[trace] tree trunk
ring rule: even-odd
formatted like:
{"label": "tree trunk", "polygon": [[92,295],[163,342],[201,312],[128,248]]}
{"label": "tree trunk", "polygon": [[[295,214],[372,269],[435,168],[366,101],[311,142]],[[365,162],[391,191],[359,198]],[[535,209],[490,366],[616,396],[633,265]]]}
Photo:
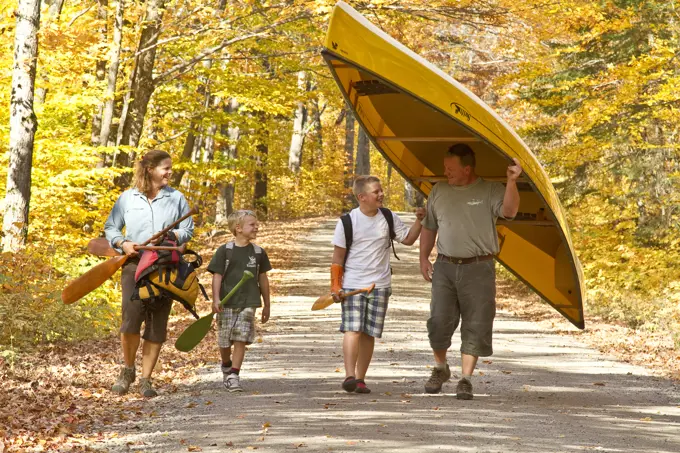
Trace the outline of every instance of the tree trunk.
{"label": "tree trunk", "polygon": [[28,219],[30,199],[32,160],[35,133],[37,128],[37,120],[33,109],[35,76],[38,53],[38,32],[40,21],[40,0],[19,0],[16,12],[16,24],[10,107],[9,160],[4,208],[2,250],[14,252],[25,244],[28,228]]}
{"label": "tree trunk", "polygon": [[354,167],[354,150],[355,122],[353,114],[349,107],[345,107],[345,147],[344,145],[346,163],[345,168],[345,187],[347,195],[347,201],[351,206],[355,200],[351,191],[353,183],[354,175],[353,171]]}
{"label": "tree trunk", "polygon": [[416,189],[408,181],[404,181],[404,197],[406,202],[409,206],[414,207],[424,207],[424,198],[422,194]]}
{"label": "tree trunk", "polygon": [[[194,131],[197,126],[196,122],[192,120],[190,128],[186,136],[182,154],[179,161],[186,161],[190,160],[194,152],[196,144],[196,136]],[[182,169],[175,172],[173,172],[172,181],[171,185],[174,187],[178,187],[181,183],[186,170]]]}
{"label": "tree trunk", "polygon": [[[149,0],[147,4],[146,13],[137,51],[148,49],[136,57],[136,66],[133,73],[130,94],[131,98],[122,126],[121,145],[126,146],[137,147],[140,139],[149,102],[154,90],[153,70],[157,48],[156,44],[158,40],[166,0]],[[135,157],[124,153],[120,153],[118,162],[113,163],[127,168]],[[129,185],[131,180],[131,173],[126,173],[116,180],[117,187],[125,187]]]}
{"label": "tree trunk", "polygon": [[[102,121],[99,142],[101,146],[108,146],[111,142],[111,128],[115,104],[115,97],[116,85],[120,62],[120,57],[123,29],[124,0],[118,0],[114,22],[113,39],[113,44],[110,50],[109,57],[110,64],[107,74],[107,87],[104,96],[104,107],[102,115]],[[109,165],[110,156],[103,154],[101,163],[105,166]]]}
{"label": "tree trunk", "polygon": [[[234,211],[235,181],[231,179],[218,185],[219,189],[218,196],[216,214],[216,223],[226,223],[227,217]],[[223,152],[228,160],[228,166],[232,166],[232,160],[237,158],[238,151],[237,144],[240,137],[240,130],[235,121],[230,121],[230,123],[222,126],[222,134],[228,137],[229,141]],[[237,114],[239,107],[238,101],[231,97],[227,102],[224,111],[232,116]]]}
{"label": "tree trunk", "polygon": [[[297,103],[294,118],[293,133],[289,150],[289,160],[288,165],[290,170],[296,173],[300,170],[301,157],[305,139],[305,128],[307,120],[307,111],[306,104],[304,99],[300,99]],[[298,94],[304,97],[306,82],[306,75],[305,71],[298,71],[298,81],[297,79]]]}
{"label": "tree trunk", "polygon": [[356,168],[356,175],[370,175],[370,143],[367,135],[360,126],[359,131],[357,147]]}
{"label": "tree trunk", "polygon": [[[105,104],[105,100],[103,100],[97,107],[93,116],[92,123],[91,144],[95,147],[101,145],[101,136],[102,116]],[[100,32],[102,42],[106,42],[108,30],[107,23],[107,12],[108,0],[97,0],[98,6],[97,16],[100,21],[100,25],[99,34]],[[106,59],[97,61],[95,69],[96,78],[98,82],[103,82],[106,78]]]}
{"label": "tree trunk", "polygon": [[267,168],[268,145],[265,143],[259,143],[257,147],[258,154],[256,159],[257,165],[257,169],[255,173],[254,205],[256,212],[266,218],[268,212],[266,199],[267,195]]}

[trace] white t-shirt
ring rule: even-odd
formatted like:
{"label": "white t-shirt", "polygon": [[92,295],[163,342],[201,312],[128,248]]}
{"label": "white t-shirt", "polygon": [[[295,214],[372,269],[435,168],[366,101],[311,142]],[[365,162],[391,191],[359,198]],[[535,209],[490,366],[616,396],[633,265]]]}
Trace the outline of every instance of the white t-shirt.
{"label": "white t-shirt", "polygon": [[[392,252],[389,239],[389,227],[380,209],[374,217],[365,216],[358,207],[349,212],[353,230],[353,239],[345,265],[342,288],[360,289],[375,283],[376,288],[386,288],[391,287],[390,256]],[[400,219],[397,215],[393,213],[395,237],[395,241],[401,243],[407,237],[409,229]],[[332,243],[336,247],[346,248],[344,228],[341,220],[338,220]]]}

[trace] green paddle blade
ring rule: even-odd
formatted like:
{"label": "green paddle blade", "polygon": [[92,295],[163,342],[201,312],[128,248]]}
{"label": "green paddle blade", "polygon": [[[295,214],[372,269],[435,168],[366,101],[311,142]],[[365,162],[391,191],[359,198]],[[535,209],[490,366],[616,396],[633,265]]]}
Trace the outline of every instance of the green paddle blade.
{"label": "green paddle blade", "polygon": [[198,345],[210,330],[215,313],[211,313],[203,317],[191,324],[180,336],[176,341],[175,346],[177,350],[184,352],[188,352]]}

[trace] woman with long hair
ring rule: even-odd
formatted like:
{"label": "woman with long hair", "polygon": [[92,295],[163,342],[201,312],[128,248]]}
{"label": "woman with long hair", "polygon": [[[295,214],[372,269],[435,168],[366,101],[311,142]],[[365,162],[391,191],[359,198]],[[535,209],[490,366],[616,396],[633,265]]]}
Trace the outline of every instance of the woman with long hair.
{"label": "woman with long hair", "polygon": [[[152,235],[168,226],[186,214],[190,209],[184,194],[168,186],[172,172],[172,158],[166,151],[153,150],[146,153],[136,164],[133,187],[125,191],[117,200],[105,224],[106,237],[113,247],[130,256],[122,270],[121,282],[122,294],[122,322],[120,330],[124,364],[114,385],[112,391],[121,395],[127,393],[136,376],[135,361],[140,342],[141,324],[145,323],[142,350],[142,374],[139,383],[139,393],[146,397],[153,397],[158,395],[151,382],[151,375],[158,359],[161,347],[167,336],[167,324],[173,301],[147,308],[138,300],[131,300],[135,287],[135,273],[138,262],[138,254],[133,247],[148,240]],[[178,245],[189,241],[193,235],[193,221],[190,216],[168,234],[169,239],[176,240]]]}

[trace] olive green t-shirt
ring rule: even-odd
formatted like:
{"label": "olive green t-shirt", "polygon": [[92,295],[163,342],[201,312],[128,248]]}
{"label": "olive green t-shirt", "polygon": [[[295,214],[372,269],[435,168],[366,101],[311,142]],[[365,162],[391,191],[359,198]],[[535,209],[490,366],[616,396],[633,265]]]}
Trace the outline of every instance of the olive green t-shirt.
{"label": "olive green t-shirt", "polygon": [[449,185],[446,181],[435,184],[428,197],[426,217],[422,223],[423,227],[438,232],[436,246],[439,253],[452,257],[467,258],[492,254],[496,255],[499,251],[498,237],[496,229],[496,219],[502,215],[505,187],[501,183],[488,181],[478,178],[474,183],[464,186]]}
{"label": "olive green t-shirt", "polygon": [[233,246],[226,275],[224,275],[227,256],[227,246],[223,245],[219,247],[213,256],[208,266],[207,270],[213,274],[217,273],[223,275],[220,291],[220,299],[224,298],[236,285],[241,279],[245,270],[252,272],[255,277],[245,282],[240,288],[224,306],[232,308],[261,307],[261,294],[258,279],[259,275],[273,269],[266,253],[263,248],[258,264],[254,246],[252,243],[243,247]]}

